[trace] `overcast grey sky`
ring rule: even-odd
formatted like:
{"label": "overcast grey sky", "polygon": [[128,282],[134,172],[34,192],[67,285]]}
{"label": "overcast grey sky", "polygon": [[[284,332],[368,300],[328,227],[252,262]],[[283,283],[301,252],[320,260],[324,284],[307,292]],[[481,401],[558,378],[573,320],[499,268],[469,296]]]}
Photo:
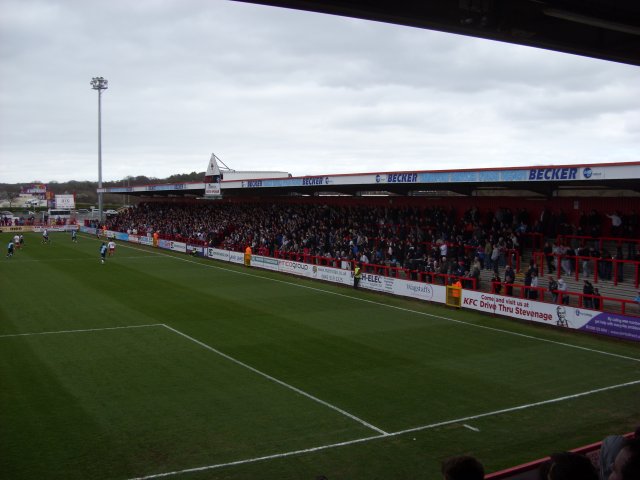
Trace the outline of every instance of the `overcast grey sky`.
{"label": "overcast grey sky", "polygon": [[212,151],[235,170],[281,170],[295,175],[631,161],[640,161],[640,68],[615,63],[419,29],[221,0],[0,0],[0,182],[97,180],[97,93],[88,85],[93,76],[105,76],[110,87],[103,95],[103,180],[118,180],[128,176],[166,177],[171,174],[205,170]]}

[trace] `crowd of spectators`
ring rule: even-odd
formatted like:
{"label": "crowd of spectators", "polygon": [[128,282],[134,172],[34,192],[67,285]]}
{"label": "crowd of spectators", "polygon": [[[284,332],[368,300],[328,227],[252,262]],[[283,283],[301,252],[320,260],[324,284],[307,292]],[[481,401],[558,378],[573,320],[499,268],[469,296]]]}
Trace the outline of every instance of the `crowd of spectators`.
{"label": "crowd of spectators", "polygon": [[479,279],[481,268],[503,267],[507,264],[509,252],[521,250],[521,236],[528,230],[529,216],[527,210],[521,209],[514,214],[507,207],[481,216],[477,208],[473,207],[460,215],[453,208],[429,207],[404,207],[398,208],[296,204],[219,203],[203,205],[144,203],[110,220],[106,226],[110,229],[141,234],[155,232],[178,239],[201,242],[206,245],[239,251],[250,245],[257,252],[273,255],[277,252],[292,252],[329,258],[338,258],[367,264],[400,267],[416,271],[475,277]]}
{"label": "crowd of spectators", "polygon": [[3,215],[0,218],[0,226],[12,226],[14,221],[14,220],[13,216]]}
{"label": "crowd of spectators", "polygon": [[0,218],[0,226],[28,226],[36,224],[34,215],[30,215],[25,218],[25,216],[2,215]]}
{"label": "crowd of spectators", "polygon": [[[578,225],[571,225],[563,211],[553,212],[546,209],[534,219],[526,209],[499,208],[494,211],[480,212],[475,206],[463,212],[437,206],[411,207],[392,207],[271,202],[257,203],[225,202],[201,203],[142,203],[107,221],[107,228],[142,235],[156,231],[162,237],[238,251],[250,245],[255,253],[273,256],[284,253],[294,253],[357,262],[367,265],[405,268],[413,272],[414,279],[418,274],[464,277],[475,281],[464,286],[479,288],[481,269],[494,270],[494,282],[501,281],[499,271],[503,270],[505,284],[515,283],[515,272],[509,266],[533,233],[541,236],[592,234],[602,231],[604,218],[596,211],[581,215]],[[593,245],[574,246],[570,243],[546,242],[541,252],[546,260],[548,272],[561,271],[566,275],[573,274],[577,264],[586,277],[595,263],[592,259],[598,258],[597,266],[601,279],[612,279],[612,259],[625,259],[621,245],[613,255],[604,248],[600,251]],[[633,212],[628,215],[615,214],[617,234],[638,235],[638,215]],[[524,278],[528,296],[535,298],[541,273],[537,267]],[[637,259],[637,244],[629,241],[626,259]],[[624,274],[624,265],[617,265],[616,272],[620,281]]]}

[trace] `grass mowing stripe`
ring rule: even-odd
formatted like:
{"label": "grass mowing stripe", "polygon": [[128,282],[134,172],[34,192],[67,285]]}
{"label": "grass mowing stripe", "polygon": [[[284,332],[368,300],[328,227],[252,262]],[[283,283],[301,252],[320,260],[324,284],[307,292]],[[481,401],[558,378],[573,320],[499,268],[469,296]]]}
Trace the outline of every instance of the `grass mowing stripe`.
{"label": "grass mowing stripe", "polygon": [[56,331],[38,332],[30,333],[14,334],[10,334],[0,335],[0,338],[41,335],[48,335],[70,333],[92,332],[110,330],[126,329],[137,328],[143,328],[152,327],[163,326],[163,324],[146,324],[144,325],[121,326],[117,327],[110,327],[87,329],[80,329],[68,330]]}
{"label": "grass mowing stripe", "polygon": [[[425,430],[481,418],[508,413],[560,402],[619,388],[640,384],[640,380],[619,384],[579,393],[533,403],[461,418],[445,421],[384,434],[315,447],[265,456],[212,465],[198,467],[132,478],[127,480],[148,480],[192,473],[246,464],[298,455],[357,444]],[[467,425],[462,425],[466,428],[471,428]]]}
{"label": "grass mowing stripe", "polygon": [[213,352],[222,357],[274,382],[327,407],[383,435],[389,435],[385,431],[338,407],[316,397],[285,382],[280,380],[257,369],[226,354],[180,331],[165,324],[163,324],[164,327],[177,334]]}
{"label": "grass mowing stripe", "polygon": [[[157,255],[161,255],[181,261],[216,269],[222,270],[240,275],[243,275],[311,290],[380,306],[415,314],[443,320],[468,326],[511,335],[520,337],[577,349],[599,354],[606,355],[636,362],[640,362],[640,358],[632,357],[558,341],[543,338],[502,329],[473,323],[444,316],[419,311],[353,296],[300,284],[249,273],[247,272],[242,272],[214,265],[210,265],[188,259],[166,254],[162,252],[151,252]],[[123,245],[124,247],[140,251],[149,251],[127,245]]]}

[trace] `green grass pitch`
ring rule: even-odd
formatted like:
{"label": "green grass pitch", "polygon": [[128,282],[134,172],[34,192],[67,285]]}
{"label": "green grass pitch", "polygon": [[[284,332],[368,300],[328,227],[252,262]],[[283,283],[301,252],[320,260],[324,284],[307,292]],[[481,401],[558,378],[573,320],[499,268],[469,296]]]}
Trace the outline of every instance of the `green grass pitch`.
{"label": "green grass pitch", "polygon": [[[449,455],[475,454],[490,472],[602,439],[607,434],[631,431],[640,420],[640,345],[571,333],[352,289],[120,243],[115,256],[100,264],[97,239],[81,234],[75,245],[68,234],[51,233],[52,244],[42,246],[39,234],[26,234],[26,247],[11,258],[0,258],[0,477],[10,479],[131,479],[135,478],[206,479],[313,479],[324,474],[329,479],[439,479],[439,463]],[[0,239],[5,251],[11,235],[2,232]]]}

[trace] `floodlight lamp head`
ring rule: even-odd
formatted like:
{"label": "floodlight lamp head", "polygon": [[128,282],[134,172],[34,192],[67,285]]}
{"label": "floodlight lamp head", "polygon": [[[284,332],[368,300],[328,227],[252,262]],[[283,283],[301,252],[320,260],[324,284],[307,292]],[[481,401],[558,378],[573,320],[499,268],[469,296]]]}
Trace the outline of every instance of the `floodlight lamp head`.
{"label": "floodlight lamp head", "polygon": [[108,82],[105,78],[101,77],[95,77],[91,80],[90,84],[92,87],[92,89],[99,90],[104,90],[108,88]]}

